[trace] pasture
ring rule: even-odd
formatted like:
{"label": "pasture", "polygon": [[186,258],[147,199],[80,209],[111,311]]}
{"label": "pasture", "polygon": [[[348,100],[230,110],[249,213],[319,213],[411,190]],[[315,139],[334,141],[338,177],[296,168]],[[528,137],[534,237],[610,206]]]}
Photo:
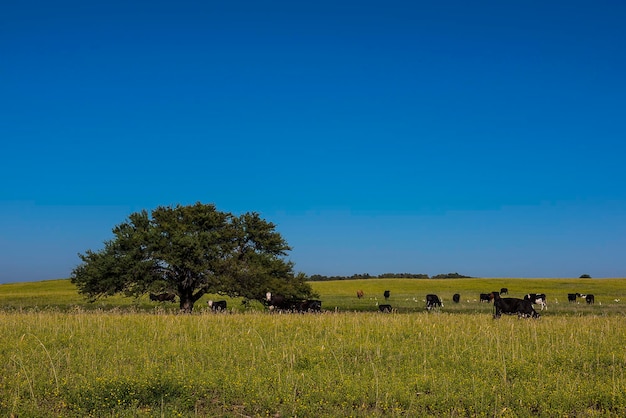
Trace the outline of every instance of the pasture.
{"label": "pasture", "polygon": [[[440,280],[371,279],[362,281],[313,282],[327,312],[320,314],[269,314],[256,307],[245,309],[230,299],[231,313],[212,313],[201,300],[192,315],[178,315],[176,304],[114,298],[87,306],[65,281],[0,285],[0,416],[41,417],[163,417],[246,417],[316,417],[453,416],[538,417],[571,416],[626,416],[626,306],[626,280],[478,279]],[[538,321],[508,316],[493,321],[491,305],[477,302],[479,293],[508,287],[511,296],[520,297],[529,291],[548,294],[548,309]],[[567,293],[586,292],[597,295],[595,305],[567,303]],[[426,312],[422,300],[427,293],[436,293],[445,301],[442,310]],[[389,301],[396,310],[390,314],[377,313],[375,302],[383,302],[382,291],[391,290]],[[452,303],[452,294],[461,293],[460,304]],[[355,298],[358,289],[365,291],[362,299]]]}

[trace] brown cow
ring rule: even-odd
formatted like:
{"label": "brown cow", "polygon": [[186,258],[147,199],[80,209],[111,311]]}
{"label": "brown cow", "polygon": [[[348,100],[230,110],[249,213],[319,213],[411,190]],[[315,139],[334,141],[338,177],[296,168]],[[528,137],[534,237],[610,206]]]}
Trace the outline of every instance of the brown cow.
{"label": "brown cow", "polygon": [[357,293],[357,298],[360,299],[364,297],[364,292],[361,290],[357,290],[356,295]]}

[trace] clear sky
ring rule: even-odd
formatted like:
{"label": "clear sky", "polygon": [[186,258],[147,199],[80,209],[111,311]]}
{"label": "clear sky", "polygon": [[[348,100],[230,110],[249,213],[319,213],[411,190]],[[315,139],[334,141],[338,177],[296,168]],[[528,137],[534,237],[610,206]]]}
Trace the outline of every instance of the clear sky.
{"label": "clear sky", "polygon": [[4,3],[0,17],[0,282],[67,278],[80,261],[76,254],[100,249],[114,227],[136,211],[174,204],[214,203],[219,210],[238,214],[252,210],[273,223],[293,249],[289,256],[298,272],[327,275],[457,272],[478,277],[626,277],[626,4],[622,1],[326,1],[118,1],[24,1]]}

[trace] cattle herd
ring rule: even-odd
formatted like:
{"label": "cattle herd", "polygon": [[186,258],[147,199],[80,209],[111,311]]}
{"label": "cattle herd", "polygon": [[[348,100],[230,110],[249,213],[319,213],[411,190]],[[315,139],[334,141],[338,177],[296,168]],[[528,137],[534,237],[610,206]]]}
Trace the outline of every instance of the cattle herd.
{"label": "cattle herd", "polygon": [[281,312],[321,312],[322,301],[318,300],[308,299],[291,298],[280,295],[275,295],[270,292],[266,292],[266,304],[270,311]]}
{"label": "cattle herd", "polygon": [[[516,315],[520,318],[524,317],[537,318],[541,317],[534,307],[539,306],[541,311],[548,309],[546,295],[542,293],[527,293],[523,298],[501,297],[508,294],[508,288],[501,288],[500,291],[494,291],[487,293],[479,293],[479,303],[493,303],[493,318],[499,318],[503,314]],[[298,312],[322,312],[322,301],[313,299],[302,299],[277,295],[267,292],[264,302],[270,312]],[[442,300],[435,294],[427,294],[425,299],[426,305],[425,307],[427,311],[444,307]],[[583,300],[588,304],[595,304],[594,294],[568,293],[568,302],[577,303],[579,298]],[[149,293],[150,301],[165,302],[175,302],[175,294],[168,292],[159,294]],[[390,290],[384,290],[383,295],[385,304],[376,303],[380,312],[389,313],[395,311],[388,301],[391,295]],[[227,312],[227,302],[223,300],[214,301],[210,299],[207,303],[210,309],[215,312]],[[455,293],[452,298],[454,303],[459,303],[461,298],[460,293]],[[356,290],[357,298],[361,300],[364,296],[363,290]]]}
{"label": "cattle herd", "polygon": [[[539,318],[540,314],[535,309],[535,305],[539,306],[541,311],[548,309],[546,293],[527,293],[523,298],[503,297],[501,295],[508,295],[508,288],[502,288],[498,291],[494,291],[487,293],[479,293],[479,302],[493,303],[493,318],[500,318],[502,314],[516,315],[520,318],[524,317],[531,318]],[[427,294],[425,299],[427,311],[444,306],[441,300],[436,294]],[[577,302],[578,298],[582,298],[587,304],[593,304],[595,300],[594,295],[590,294],[572,293],[568,295],[568,302]],[[387,302],[385,304],[377,304],[379,310],[386,313],[393,312],[392,306]],[[461,298],[460,293],[455,293],[452,298],[454,303],[459,303]],[[383,294],[386,302],[391,295],[389,290],[385,290]],[[357,290],[357,296],[360,300],[364,295],[363,290]]]}

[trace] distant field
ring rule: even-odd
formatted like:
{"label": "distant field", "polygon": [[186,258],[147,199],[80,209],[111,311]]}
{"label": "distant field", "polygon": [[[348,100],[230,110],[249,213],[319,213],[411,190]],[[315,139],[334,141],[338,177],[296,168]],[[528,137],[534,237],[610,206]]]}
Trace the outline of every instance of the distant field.
{"label": "distant field", "polygon": [[[116,297],[87,306],[67,280],[0,285],[0,416],[39,417],[374,417],[619,417],[626,416],[626,368],[625,279],[608,279],[485,279],[433,280],[373,279],[361,281],[313,282],[327,311],[322,314],[270,314],[258,309],[245,312],[236,301],[230,301],[235,310],[229,314],[210,314],[203,299],[193,315],[179,315],[177,305]],[[514,315],[492,320],[491,305],[477,302],[478,294],[508,286],[512,297],[531,291],[547,293],[549,306],[540,320],[518,319]],[[426,293],[438,293],[445,301],[441,312],[425,312],[423,298]],[[568,304],[566,298],[569,292],[595,293],[596,305]],[[391,290],[390,303],[398,310],[386,315],[375,311],[384,290]],[[452,304],[451,295],[461,293],[462,303]],[[366,292],[362,300],[356,298],[357,288]]]}
{"label": "distant field", "polygon": [[[321,282],[312,282],[312,286],[320,294],[325,309],[351,310],[364,311],[376,309],[376,303],[389,303],[400,312],[410,312],[423,311],[425,306],[425,295],[431,293],[437,294],[444,302],[443,312],[479,313],[490,312],[491,304],[479,303],[479,294],[508,288],[510,297],[522,298],[526,293],[546,293],[549,308],[544,314],[626,314],[626,279],[506,279],[376,279]],[[568,303],[567,293],[595,294],[595,305],[588,305],[580,298],[576,304]],[[452,296],[457,292],[462,296],[459,304],[452,303]],[[390,299],[385,302],[383,295],[384,290],[390,290]],[[356,296],[357,289],[364,291],[364,298],[359,300]]]}
{"label": "distant field", "polygon": [[[378,279],[311,282],[312,287],[320,296],[325,310],[351,311],[377,311],[376,303],[384,303],[383,292],[389,289],[391,295],[388,301],[398,312],[418,312],[424,310],[426,293],[434,293],[443,299],[445,312],[480,313],[489,312],[491,304],[478,303],[479,293],[486,293],[506,287],[511,297],[521,297],[528,293],[546,293],[548,302],[547,314],[626,314],[626,279],[489,279]],[[153,310],[178,311],[178,303],[152,303],[147,296],[137,299],[116,296],[103,299],[91,304],[86,302],[78,293],[69,280],[51,280],[47,281],[6,284],[0,284],[0,309],[40,309],[53,308],[64,310],[78,306],[84,309],[103,309],[128,308],[139,310]],[[240,301],[217,295],[206,295],[196,303],[195,311],[205,310],[208,299],[226,299],[230,308],[236,311],[245,311]],[[582,299],[576,304],[567,303],[567,293],[595,294],[595,305],[587,306]],[[452,296],[456,293],[461,294],[461,301],[458,305],[452,302]],[[361,300],[356,297],[356,290],[362,290],[365,295]],[[264,310],[262,304],[252,304],[254,310]]]}

